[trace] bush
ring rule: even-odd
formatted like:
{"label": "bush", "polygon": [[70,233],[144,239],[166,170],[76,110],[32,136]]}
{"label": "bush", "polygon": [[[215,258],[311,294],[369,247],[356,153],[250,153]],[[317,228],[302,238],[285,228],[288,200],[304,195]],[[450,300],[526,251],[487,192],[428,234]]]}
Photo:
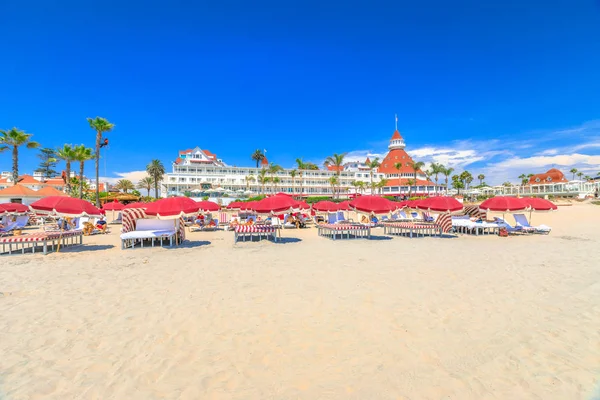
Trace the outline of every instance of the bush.
{"label": "bush", "polygon": [[209,198],[209,196],[203,196],[202,199],[203,201],[207,201]]}
{"label": "bush", "polygon": [[600,205],[600,201],[596,200],[590,202],[595,205]]}
{"label": "bush", "polygon": [[306,201],[308,204],[312,204],[321,201],[327,201],[340,202],[343,200],[337,199],[333,199],[332,197],[326,196],[316,196],[312,197],[308,197],[306,200]]}
{"label": "bush", "polygon": [[258,201],[263,199],[267,196],[263,195],[260,195],[256,196],[249,198],[246,200],[243,201]]}

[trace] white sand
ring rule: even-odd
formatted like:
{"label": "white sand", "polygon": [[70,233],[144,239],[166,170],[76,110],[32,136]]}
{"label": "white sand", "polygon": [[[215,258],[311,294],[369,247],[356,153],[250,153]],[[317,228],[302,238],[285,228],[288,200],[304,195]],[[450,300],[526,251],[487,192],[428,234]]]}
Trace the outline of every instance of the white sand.
{"label": "white sand", "polygon": [[282,232],[284,236],[302,240],[278,245],[269,242],[233,244],[232,232],[189,234],[187,248],[119,250],[117,233],[84,239],[86,246],[46,256],[32,254],[0,257],[0,359],[0,399],[481,399],[589,399],[600,375],[600,206],[580,205],[561,208],[558,213],[534,215],[534,223],[544,223],[555,228],[549,236],[479,237],[338,241],[317,238],[315,229]]}

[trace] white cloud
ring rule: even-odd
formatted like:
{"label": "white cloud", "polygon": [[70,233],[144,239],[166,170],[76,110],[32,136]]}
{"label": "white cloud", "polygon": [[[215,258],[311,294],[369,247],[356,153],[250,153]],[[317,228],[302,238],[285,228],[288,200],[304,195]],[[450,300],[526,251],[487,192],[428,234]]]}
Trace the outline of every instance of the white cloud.
{"label": "white cloud", "polygon": [[135,184],[143,178],[147,176],[147,172],[144,170],[139,171],[121,172],[115,172],[116,177],[100,177],[100,182],[107,182],[111,184],[116,184],[116,182],[122,179],[126,179],[129,180]]}
{"label": "white cloud", "polygon": [[[364,162],[368,156],[371,160],[378,157],[381,161],[385,157],[386,153],[375,152],[367,150],[356,150],[354,151],[348,152],[344,158],[345,162]],[[322,162],[319,164],[321,165],[324,163]]]}
{"label": "white cloud", "polygon": [[575,154],[559,154],[551,156],[536,156],[524,158],[516,157],[504,160],[493,165],[498,169],[511,168],[536,169],[541,167],[552,166],[563,166],[563,167],[579,165],[600,166],[600,155],[590,155],[573,153]]}

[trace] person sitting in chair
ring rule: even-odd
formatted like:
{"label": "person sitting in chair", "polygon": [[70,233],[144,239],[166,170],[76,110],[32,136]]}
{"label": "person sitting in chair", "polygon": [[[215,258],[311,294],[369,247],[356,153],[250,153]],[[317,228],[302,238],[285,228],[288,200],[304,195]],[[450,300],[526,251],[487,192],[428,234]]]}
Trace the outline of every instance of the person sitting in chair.
{"label": "person sitting in chair", "polygon": [[103,233],[107,233],[107,225],[105,219],[104,221],[104,217],[101,217],[96,223],[96,228],[102,232]]}
{"label": "person sitting in chair", "polygon": [[83,234],[86,236],[88,236],[92,234],[94,230],[94,226],[92,223],[88,222],[84,222],[83,225]]}
{"label": "person sitting in chair", "polygon": [[364,224],[368,224],[369,222],[369,218],[368,220],[367,216],[363,215],[361,218],[361,223]]}

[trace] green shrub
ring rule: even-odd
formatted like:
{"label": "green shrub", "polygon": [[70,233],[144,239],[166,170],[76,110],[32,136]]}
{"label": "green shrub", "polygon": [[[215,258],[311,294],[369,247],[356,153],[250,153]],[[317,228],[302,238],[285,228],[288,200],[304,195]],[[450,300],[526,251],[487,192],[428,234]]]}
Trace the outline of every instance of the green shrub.
{"label": "green shrub", "polygon": [[209,196],[203,196],[202,199],[204,201],[208,200],[209,198]]}
{"label": "green shrub", "polygon": [[265,195],[260,195],[256,196],[249,198],[246,200],[243,201],[258,201],[263,199],[267,196]]}
{"label": "green shrub", "polygon": [[332,197],[326,196],[316,196],[312,197],[308,197],[306,200],[306,201],[308,204],[312,204],[321,201],[327,201],[340,202],[343,200],[339,199],[333,199]]}
{"label": "green shrub", "polygon": [[595,205],[600,205],[600,201],[596,200],[590,202]]}

